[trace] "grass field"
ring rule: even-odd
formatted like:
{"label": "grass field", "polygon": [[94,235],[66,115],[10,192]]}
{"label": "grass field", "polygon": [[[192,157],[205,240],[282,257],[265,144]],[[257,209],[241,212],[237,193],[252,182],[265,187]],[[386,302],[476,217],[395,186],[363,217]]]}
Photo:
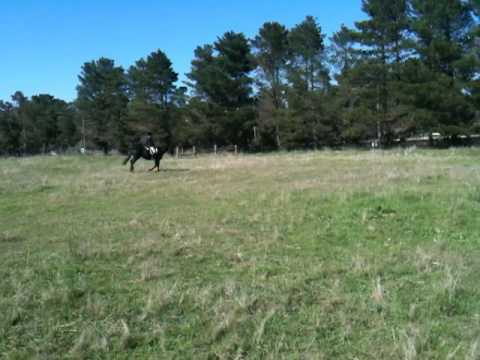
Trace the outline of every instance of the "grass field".
{"label": "grass field", "polygon": [[321,152],[234,156],[204,156],[194,159],[166,159],[159,174],[146,173],[148,162],[138,162],[137,172],[131,175],[118,157],[37,157],[21,159],[0,159],[0,358],[216,359],[480,359],[480,149],[467,150],[367,152]]}

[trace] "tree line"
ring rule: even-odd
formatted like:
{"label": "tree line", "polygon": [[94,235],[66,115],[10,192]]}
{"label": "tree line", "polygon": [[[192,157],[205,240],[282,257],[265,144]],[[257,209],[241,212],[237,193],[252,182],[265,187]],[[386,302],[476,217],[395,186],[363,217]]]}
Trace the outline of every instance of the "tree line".
{"label": "tree line", "polygon": [[49,95],[26,97],[18,90],[10,102],[0,101],[0,154],[30,154],[69,149],[79,145],[102,150],[107,153],[114,148],[125,152],[134,138],[147,131],[153,132],[156,141],[185,146],[203,147],[237,145],[244,149],[259,150],[310,148],[361,143],[369,139],[378,139],[384,146],[409,136],[438,132],[451,138],[480,132],[480,6],[477,0],[364,0],[361,5],[367,19],[355,23],[354,29],[343,26],[328,39],[314,17],[309,16],[291,29],[277,22],[266,22],[251,40],[240,32],[230,31],[218,37],[214,43],[199,46],[195,49],[190,71],[183,85],[178,86],[178,75],[167,55],[160,49],[140,59],[127,69],[116,65],[113,59],[101,58],[84,64],[81,69],[76,99],[70,103]]}

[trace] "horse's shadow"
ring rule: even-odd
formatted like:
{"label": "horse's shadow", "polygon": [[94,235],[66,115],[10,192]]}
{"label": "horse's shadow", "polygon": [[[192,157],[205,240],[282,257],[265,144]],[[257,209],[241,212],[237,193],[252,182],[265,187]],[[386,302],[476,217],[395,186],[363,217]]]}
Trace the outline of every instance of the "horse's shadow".
{"label": "horse's shadow", "polygon": [[189,172],[192,170],[190,169],[186,169],[184,168],[180,169],[176,168],[178,169],[170,168],[161,168],[160,171],[163,172]]}

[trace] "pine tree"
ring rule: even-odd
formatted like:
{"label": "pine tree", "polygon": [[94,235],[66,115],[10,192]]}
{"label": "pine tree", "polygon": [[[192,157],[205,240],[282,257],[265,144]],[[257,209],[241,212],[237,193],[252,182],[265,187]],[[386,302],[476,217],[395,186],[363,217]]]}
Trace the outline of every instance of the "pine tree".
{"label": "pine tree", "polygon": [[23,114],[28,127],[28,153],[43,153],[54,150],[65,150],[68,146],[73,146],[77,138],[74,120],[74,114],[71,107],[64,101],[47,94],[41,94],[32,97],[23,104]]}
{"label": "pine tree", "polygon": [[258,75],[258,85],[260,89],[258,111],[258,116],[259,132],[262,138],[262,145],[281,147],[281,137],[280,130],[281,124],[285,116],[285,108],[286,100],[285,95],[286,67],[289,55],[288,36],[288,30],[282,25],[276,22],[268,22],[263,25],[258,34],[252,41],[254,47],[256,60],[259,68]]}
{"label": "pine tree", "polygon": [[128,143],[126,137],[127,132],[125,119],[127,110],[128,98],[126,92],[126,81],[123,68],[115,66],[114,61],[106,58],[100,58],[99,60],[88,62],[82,66],[82,71],[79,77],[80,83],[77,87],[77,95],[76,106],[79,111],[79,116],[85,121],[88,137],[94,146],[98,146],[107,154],[112,147],[116,147],[120,150],[126,150]]}
{"label": "pine tree", "polygon": [[16,115],[16,111],[14,105],[9,102],[4,102],[0,100],[0,155],[19,155],[21,152],[21,138],[22,128],[20,123]]}
{"label": "pine tree", "polygon": [[333,125],[325,110],[326,98],[329,88],[329,74],[325,65],[326,57],[324,42],[324,36],[319,25],[313,17],[307,16],[304,21],[294,27],[290,32],[288,37],[289,47],[288,78],[290,85],[288,92],[288,107],[286,137],[287,147],[315,147],[327,143],[331,143],[336,136]]}
{"label": "pine tree", "polygon": [[333,34],[330,40],[329,55],[329,61],[333,68],[337,85],[332,88],[332,95],[329,102],[329,114],[336,119],[336,124],[340,132],[339,137],[341,142],[350,144],[359,142],[364,139],[376,137],[376,125],[371,120],[374,116],[368,108],[366,100],[363,93],[362,82],[357,83],[358,74],[357,70],[365,59],[365,55],[360,46],[358,46],[360,34],[344,25],[342,25],[339,31]]}
{"label": "pine tree", "polygon": [[128,73],[129,94],[131,99],[130,110],[130,119],[129,123],[134,133],[149,131],[155,134],[154,137],[157,142],[162,144],[171,143],[175,125],[175,109],[174,98],[177,93],[177,89],[175,84],[178,79],[178,74],[173,70],[172,63],[161,50],[152,53],[145,59],[138,60],[135,65],[130,67]]}
{"label": "pine tree", "polygon": [[368,16],[367,20],[355,23],[358,31],[356,36],[363,51],[364,56],[362,60],[351,74],[351,82],[359,87],[360,91],[361,105],[369,111],[376,125],[377,138],[384,144],[389,144],[396,137],[411,130],[408,125],[408,113],[401,104],[399,90],[401,83],[401,68],[406,50],[406,42],[409,34],[408,5],[406,0],[363,0],[362,9]]}
{"label": "pine tree", "polygon": [[236,144],[246,146],[251,140],[251,134],[255,119],[253,94],[251,73],[255,67],[249,43],[245,36],[241,33],[227,32],[212,45],[206,45],[195,50],[195,58],[192,62],[192,69],[188,76],[192,88],[197,99],[191,102],[190,111],[191,117],[202,124],[205,139],[220,145]]}
{"label": "pine tree", "polygon": [[324,64],[324,36],[321,31],[320,27],[312,16],[307,16],[303,22],[295,26],[290,32],[288,38],[290,51],[289,72],[289,78],[294,87],[299,90],[312,91],[325,88],[328,83],[328,78]]}
{"label": "pine tree", "polygon": [[412,25],[417,41],[415,49],[421,62],[412,59],[410,63],[410,82],[415,85],[407,87],[407,91],[414,94],[413,99],[412,113],[422,119],[423,129],[427,128],[431,131],[437,131],[453,137],[468,132],[474,118],[474,109],[466,96],[468,89],[475,77],[478,70],[478,63],[471,51],[472,35],[474,28],[474,20],[472,16],[472,8],[467,2],[460,0],[412,0]]}
{"label": "pine tree", "polygon": [[340,30],[334,34],[330,39],[329,54],[329,61],[334,66],[336,73],[340,75],[345,74],[355,66],[360,57],[360,50],[355,47],[358,40],[355,32],[342,24]]}

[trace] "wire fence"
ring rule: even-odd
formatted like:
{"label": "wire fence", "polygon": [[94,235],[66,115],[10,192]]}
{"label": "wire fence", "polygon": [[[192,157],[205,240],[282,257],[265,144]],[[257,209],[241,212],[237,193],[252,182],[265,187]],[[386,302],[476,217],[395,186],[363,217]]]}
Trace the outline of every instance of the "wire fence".
{"label": "wire fence", "polygon": [[176,158],[193,157],[203,154],[226,155],[230,154],[235,155],[239,155],[241,150],[239,146],[237,145],[219,146],[215,145],[211,147],[206,147],[188,146],[190,147],[179,146],[175,147],[174,155]]}

